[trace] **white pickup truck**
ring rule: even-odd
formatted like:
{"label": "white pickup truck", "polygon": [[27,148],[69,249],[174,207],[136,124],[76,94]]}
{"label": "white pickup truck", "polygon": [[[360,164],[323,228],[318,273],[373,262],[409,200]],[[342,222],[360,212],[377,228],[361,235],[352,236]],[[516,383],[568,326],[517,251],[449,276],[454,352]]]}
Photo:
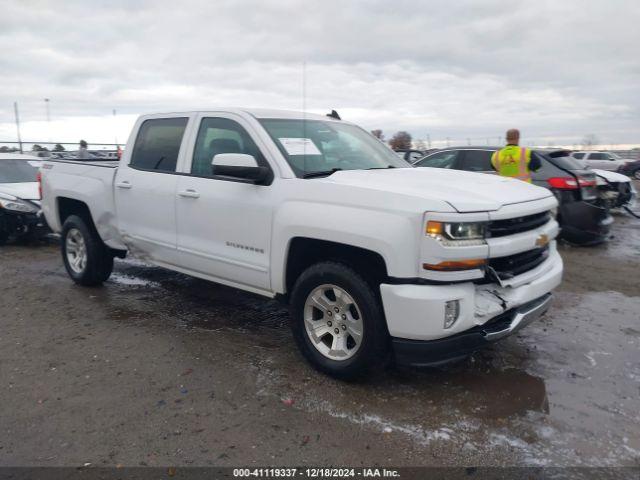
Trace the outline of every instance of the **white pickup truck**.
{"label": "white pickup truck", "polygon": [[303,355],[319,370],[345,379],[393,358],[400,364],[427,365],[455,359],[514,332],[547,311],[552,289],[560,283],[563,265],[554,240],[559,229],[554,217],[557,201],[550,191],[515,180],[473,173],[425,168],[415,169],[358,126],[331,117],[279,111],[225,109],[208,111],[145,115],[138,119],[120,162],[44,160],[42,172],[43,209],[50,227],[61,234],[62,259],[71,278],[81,285],[98,285],[109,278],[115,258],[130,254],[167,268],[290,303],[294,338]]}

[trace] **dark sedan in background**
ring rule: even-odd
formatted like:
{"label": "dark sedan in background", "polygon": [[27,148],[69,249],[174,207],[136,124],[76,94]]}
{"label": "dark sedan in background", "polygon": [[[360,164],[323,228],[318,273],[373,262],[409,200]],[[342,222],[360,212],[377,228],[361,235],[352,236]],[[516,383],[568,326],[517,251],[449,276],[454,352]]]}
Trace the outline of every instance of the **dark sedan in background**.
{"label": "dark sedan in background", "polygon": [[[595,173],[585,169],[573,158],[568,150],[534,150],[531,154],[540,159],[541,165],[540,170],[531,173],[533,183],[551,190],[559,201],[558,219],[561,229],[561,237],[572,243],[583,245],[601,243],[607,239],[613,219],[606,207],[600,204],[597,193]],[[415,167],[447,168],[484,173],[496,174],[491,164],[491,157],[498,147],[452,147],[432,153],[414,163]]]}

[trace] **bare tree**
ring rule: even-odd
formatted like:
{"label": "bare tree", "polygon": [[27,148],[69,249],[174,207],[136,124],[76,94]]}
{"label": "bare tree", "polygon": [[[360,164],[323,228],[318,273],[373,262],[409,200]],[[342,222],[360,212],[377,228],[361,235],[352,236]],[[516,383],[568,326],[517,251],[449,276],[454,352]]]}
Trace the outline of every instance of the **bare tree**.
{"label": "bare tree", "polygon": [[384,135],[382,130],[380,129],[375,129],[371,131],[371,133],[372,135],[382,141],[384,141]]}
{"label": "bare tree", "polygon": [[420,139],[417,139],[414,144],[414,148],[418,150],[422,150],[423,151],[427,149],[427,146],[424,140]]}
{"label": "bare tree", "polygon": [[599,140],[595,134],[587,134],[582,140],[582,146],[586,149],[599,144]]}
{"label": "bare tree", "polygon": [[405,131],[399,131],[390,139],[389,143],[390,147],[394,150],[402,150],[411,149],[412,139],[411,135]]}

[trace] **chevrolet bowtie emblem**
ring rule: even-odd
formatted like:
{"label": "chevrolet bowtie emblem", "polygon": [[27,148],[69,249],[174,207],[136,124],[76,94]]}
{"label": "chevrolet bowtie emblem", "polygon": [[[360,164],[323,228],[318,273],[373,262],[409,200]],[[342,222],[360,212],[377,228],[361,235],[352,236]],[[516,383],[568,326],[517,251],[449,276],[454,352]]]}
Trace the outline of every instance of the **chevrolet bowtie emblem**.
{"label": "chevrolet bowtie emblem", "polygon": [[539,235],[535,242],[535,246],[541,248],[545,246],[549,243],[549,239],[547,235],[546,234],[543,234]]}

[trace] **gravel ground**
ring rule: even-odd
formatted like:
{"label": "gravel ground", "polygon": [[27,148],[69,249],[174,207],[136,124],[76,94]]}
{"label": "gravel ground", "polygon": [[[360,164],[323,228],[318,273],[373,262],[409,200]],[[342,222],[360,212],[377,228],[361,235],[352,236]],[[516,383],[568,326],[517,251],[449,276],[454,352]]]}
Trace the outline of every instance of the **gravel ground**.
{"label": "gravel ground", "polygon": [[593,248],[560,247],[567,271],[549,314],[520,333],[457,364],[440,369],[419,370],[390,368],[357,383],[342,383],[320,375],[308,367],[294,347],[288,327],[286,309],[273,301],[145,265],[132,259],[117,262],[114,274],[104,287],[89,289],[76,286],[66,277],[56,245],[1,247],[0,252],[0,407],[0,466],[122,465],[331,465],[466,465],[625,466],[640,464],[640,221],[618,213],[611,243]]}

